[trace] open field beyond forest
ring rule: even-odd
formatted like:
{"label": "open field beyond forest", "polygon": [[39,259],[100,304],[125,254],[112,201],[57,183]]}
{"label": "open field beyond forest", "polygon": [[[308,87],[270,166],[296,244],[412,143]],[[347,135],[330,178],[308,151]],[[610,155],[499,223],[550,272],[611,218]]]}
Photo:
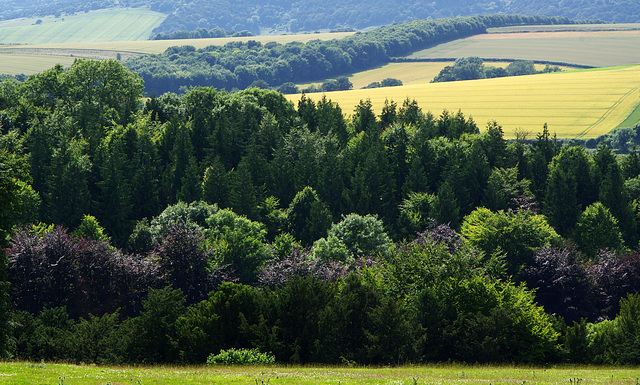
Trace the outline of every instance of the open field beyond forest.
{"label": "open field beyond forest", "polygon": [[[600,67],[636,64],[640,64],[640,52],[637,48],[640,44],[640,30],[600,31],[575,31],[555,32],[538,29],[539,32],[513,32],[481,34],[443,44],[424,50],[416,52],[408,57],[418,59],[453,58],[476,56],[484,58],[536,60]],[[507,31],[519,31],[517,30],[503,30]]]}
{"label": "open field beyond forest", "polygon": [[230,42],[240,41],[245,42],[251,40],[257,41],[262,43],[275,42],[282,44],[293,42],[307,42],[313,40],[325,40],[340,39],[355,34],[352,32],[339,32],[335,33],[300,34],[284,35],[267,35],[244,37],[211,38],[201,39],[154,40],[134,41],[114,41],[67,43],[33,44],[24,46],[4,47],[0,46],[0,51],[10,49],[31,49],[36,50],[41,49],[52,50],[56,49],[63,50],[98,50],[132,52],[146,54],[156,54],[163,53],[168,47],[189,45],[193,46],[197,49],[204,48],[213,45],[218,46],[222,46]]}
{"label": "open field beyond forest", "polygon": [[405,384],[409,385],[440,384],[526,384],[530,385],[577,384],[637,385],[640,380],[639,368],[562,367],[554,368],[470,366],[450,365],[442,365],[388,368],[301,367],[226,367],[108,367],[34,363],[0,363],[0,383],[10,383],[15,385],[56,384],[74,385],[97,384],[139,384],[143,385],[158,384],[236,384],[241,385],[262,384],[279,385],[325,385]]}
{"label": "open field beyond forest", "polygon": [[108,10],[94,11],[72,15],[63,15],[59,17],[50,16],[46,17],[29,19],[17,19],[0,22],[0,44],[37,44],[60,43],[95,42],[115,41],[146,40],[151,36],[153,30],[164,21],[166,15],[144,9],[114,9]]}
{"label": "open field beyond forest", "polygon": [[[443,83],[419,84],[397,87],[331,92],[326,94],[327,98],[338,103],[347,115],[362,100],[370,99],[376,112],[380,114],[386,98],[401,105],[405,98],[415,99],[424,112],[430,111],[437,116],[445,109],[454,113],[460,110],[467,116],[472,116],[482,131],[490,120],[496,120],[503,128],[506,138],[514,138],[516,129],[536,135],[546,122],[551,132],[563,137],[591,138],[604,134],[617,127],[630,116],[640,103],[640,66],[622,67],[489,79]],[[320,99],[323,93],[307,94],[312,99]],[[300,99],[300,95],[288,95],[289,100],[296,102]]]}
{"label": "open field beyond forest", "polygon": [[305,42],[316,39],[324,40],[339,39],[354,34],[351,32],[338,33],[305,34],[291,35],[265,36],[225,38],[166,40],[116,41],[18,45],[0,45],[0,73],[12,75],[24,74],[28,75],[38,73],[50,68],[59,63],[66,67],[70,66],[77,57],[92,58],[98,59],[117,58],[119,53],[122,59],[139,54],[158,54],[173,46],[191,45],[199,49],[213,45],[223,45],[233,41],[243,41],[254,40],[265,43],[274,41],[283,44],[296,41]]}
{"label": "open field beyond forest", "polygon": [[[410,62],[392,63],[373,69],[356,73],[349,76],[349,80],[353,83],[353,89],[359,89],[364,87],[373,82],[379,82],[387,78],[393,78],[401,80],[404,85],[412,85],[429,83],[434,79],[445,66],[449,66],[455,63],[451,61],[441,61],[437,62]],[[486,62],[486,66],[502,67],[506,67],[510,62]],[[323,82],[314,82],[312,83],[298,84],[299,89],[304,89],[312,85],[320,86]],[[537,64],[535,66],[536,70],[542,71],[546,65]],[[562,69],[572,69],[567,66]]]}

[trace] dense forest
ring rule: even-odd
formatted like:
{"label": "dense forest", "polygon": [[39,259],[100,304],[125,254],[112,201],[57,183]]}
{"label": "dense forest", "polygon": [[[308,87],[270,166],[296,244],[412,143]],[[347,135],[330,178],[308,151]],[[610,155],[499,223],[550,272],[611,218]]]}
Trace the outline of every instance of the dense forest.
{"label": "dense forest", "polygon": [[541,0],[534,2],[523,0],[500,0],[496,1],[480,0],[456,0],[424,2],[414,0],[356,1],[333,0],[320,3],[308,0],[290,1],[277,1],[255,0],[240,2],[233,2],[218,0],[96,0],[92,1],[62,0],[45,1],[39,0],[9,0],[3,2],[0,18],[4,20],[16,18],[68,14],[106,8],[121,7],[144,7],[169,15],[162,25],[155,30],[156,34],[167,34],[177,31],[194,31],[201,28],[209,30],[219,28],[229,31],[240,31],[247,30],[255,34],[274,32],[284,33],[307,32],[346,28],[363,29],[418,19],[431,19],[488,14],[520,14],[598,20],[610,22],[640,22],[640,3],[632,0],[608,0],[604,1],[586,0]]}
{"label": "dense forest", "polygon": [[424,112],[415,101],[388,101],[377,117],[369,101],[361,101],[347,119],[342,108],[326,98],[316,103],[302,95],[296,107],[275,91],[251,88],[234,94],[212,88],[193,88],[181,96],[169,93],[142,102],[143,80],[114,60],[79,60],[68,70],[58,66],[19,83],[10,79],[0,82],[0,238],[3,256],[0,271],[0,351],[17,359],[107,363],[202,363],[225,348],[252,348],[271,353],[281,363],[393,364],[454,361],[475,362],[640,364],[640,262],[639,243],[640,151],[619,157],[604,143],[591,153],[580,146],[562,145],[546,126],[534,137],[505,141],[499,122],[477,123],[460,112]]}
{"label": "dense forest", "polygon": [[148,95],[160,95],[166,92],[182,93],[191,86],[211,86],[225,90],[244,89],[251,86],[278,87],[284,84],[322,80],[368,69],[390,62],[394,57],[405,56],[415,51],[435,45],[484,32],[491,27],[526,24],[568,24],[576,22],[563,18],[551,18],[531,16],[514,16],[492,15],[434,20],[418,20],[376,29],[338,40],[325,41],[315,40],[304,44],[295,42],[286,44],[271,42],[264,44],[254,41],[229,43],[224,46],[211,46],[200,49],[188,45],[168,48],[163,54],[137,56],[126,60],[123,64],[143,77]]}

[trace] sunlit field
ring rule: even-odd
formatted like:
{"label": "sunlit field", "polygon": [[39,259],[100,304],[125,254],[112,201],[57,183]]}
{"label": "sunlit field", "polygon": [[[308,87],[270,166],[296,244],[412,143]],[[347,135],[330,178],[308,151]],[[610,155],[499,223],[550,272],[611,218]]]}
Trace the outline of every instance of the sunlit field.
{"label": "sunlit field", "polygon": [[640,380],[639,368],[560,367],[556,368],[471,366],[452,365],[387,368],[300,367],[133,367],[111,367],[21,363],[1,363],[0,368],[0,383],[19,385],[52,384],[78,385],[91,384],[147,385],[154,384],[229,384],[246,385],[259,384],[282,385],[358,385],[381,384],[407,385],[444,384],[480,384],[487,385],[516,384],[539,385],[564,384],[580,384],[637,385]]}
{"label": "sunlit field", "polygon": [[[443,61],[441,62],[422,62],[392,63],[373,69],[356,73],[350,76],[349,79],[353,85],[353,89],[359,89],[364,87],[373,82],[379,82],[387,78],[393,78],[401,80],[404,85],[414,85],[428,83],[434,79],[445,66],[454,65],[453,61]],[[508,62],[485,62],[485,66],[505,67],[510,63]],[[304,89],[312,85],[320,86],[323,81],[317,82],[298,84],[299,89]],[[537,71],[542,71],[546,65],[536,64],[535,67]],[[564,69],[569,69],[565,66]]]}
{"label": "sunlit field", "polygon": [[65,67],[70,67],[76,58],[68,56],[48,55],[11,54],[0,53],[0,73],[4,74],[15,75],[22,74],[29,75],[41,72],[46,69],[52,68],[57,64],[61,64]]}
{"label": "sunlit field", "polygon": [[[198,49],[213,45],[221,46],[233,41],[242,41],[255,40],[263,43],[274,42],[284,44],[295,41],[300,42],[306,42],[317,39],[322,40],[340,39],[354,34],[351,32],[342,32],[338,33],[301,34],[289,35],[266,35],[247,37],[239,37],[194,39],[162,40],[130,41],[116,41],[118,40],[84,43],[44,44],[35,44],[19,48],[42,49],[62,49],[124,51],[140,53],[147,53],[151,54],[164,52],[168,48],[174,46],[191,45]],[[14,48],[16,47],[4,47],[0,46],[0,50]]]}
{"label": "sunlit field", "polygon": [[57,18],[52,16],[39,18],[11,20],[0,22],[0,44],[36,44],[59,43],[94,42],[114,41],[145,40],[151,36],[153,30],[163,22],[168,15],[144,9],[110,9],[72,15],[65,15]]}
{"label": "sunlit field", "polygon": [[416,52],[408,57],[415,58],[454,58],[472,56],[476,56],[484,58],[538,60],[602,67],[635,64],[640,64],[640,30],[625,30],[623,31],[597,31],[593,32],[583,31],[518,33],[497,33],[478,35],[443,44],[424,50]]}
{"label": "sunlit field", "polygon": [[[370,99],[376,112],[380,114],[386,98],[401,105],[405,98],[416,99],[423,111],[438,115],[445,109],[454,112],[461,110],[467,117],[471,115],[481,129],[491,120],[495,120],[502,126],[507,138],[514,138],[516,129],[536,135],[546,122],[551,132],[555,132],[560,137],[583,138],[597,137],[617,127],[628,118],[640,103],[640,65],[605,69],[590,70],[444,83],[417,84],[398,87],[332,92],[326,94],[328,98],[340,105],[348,115],[361,100]],[[296,104],[301,95],[287,95]],[[324,94],[316,93],[307,96],[318,100]]]}

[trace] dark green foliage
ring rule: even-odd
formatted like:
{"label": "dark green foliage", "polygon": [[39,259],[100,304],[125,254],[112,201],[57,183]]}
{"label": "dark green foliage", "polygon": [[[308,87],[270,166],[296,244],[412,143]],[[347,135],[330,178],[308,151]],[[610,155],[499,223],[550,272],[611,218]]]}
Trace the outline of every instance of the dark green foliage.
{"label": "dark green foliage", "polygon": [[176,322],[185,311],[184,302],[185,298],[180,290],[169,287],[155,290],[150,289],[148,299],[142,302],[144,309],[139,316],[131,319],[123,325],[125,329],[124,336],[128,349],[124,355],[132,362],[137,362],[151,364],[165,362],[175,362],[179,356],[179,352],[175,343],[178,333]]}
{"label": "dark green foliage", "polygon": [[[453,66],[446,66],[431,82],[443,82],[492,78],[511,76],[518,76],[534,74],[538,73],[535,69],[533,61],[528,61],[518,60],[510,63],[506,68],[502,68],[490,66],[486,66],[479,57],[464,57],[456,60]],[[544,69],[548,72],[552,71],[549,69]]]}
{"label": "dark green foliage", "polygon": [[580,214],[587,206],[596,201],[597,197],[597,189],[594,181],[593,162],[581,147],[574,146],[572,147],[563,147],[559,154],[554,157],[549,167],[549,174],[547,180],[544,211],[548,218],[551,225],[563,236],[568,236],[574,228]]}
{"label": "dark green foliage", "polygon": [[307,186],[301,191],[297,193],[286,212],[289,224],[289,230],[294,237],[302,242],[303,245],[310,245],[316,240],[326,235],[328,229],[331,224],[331,215],[327,207],[318,197],[315,191],[311,188]]}
{"label": "dark green foliage", "polygon": [[263,295],[260,291],[244,285],[225,283],[220,286],[217,291],[210,294],[209,298],[188,308],[186,312],[181,313],[177,319],[176,326],[177,340],[182,360],[193,363],[204,363],[209,354],[218,354],[222,349],[237,348],[251,348],[251,335],[247,328],[258,323],[264,300]]}

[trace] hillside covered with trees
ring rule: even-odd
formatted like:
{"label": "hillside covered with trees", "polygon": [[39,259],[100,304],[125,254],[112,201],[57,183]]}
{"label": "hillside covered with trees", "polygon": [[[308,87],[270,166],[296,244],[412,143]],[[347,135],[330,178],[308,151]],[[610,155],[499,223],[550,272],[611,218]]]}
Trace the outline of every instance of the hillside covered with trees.
{"label": "hillside covered with trees", "polygon": [[247,30],[255,34],[269,32],[290,33],[349,28],[362,29],[419,19],[431,19],[488,14],[518,14],[598,20],[610,22],[640,22],[640,3],[630,0],[608,0],[604,1],[584,0],[567,1],[547,0],[536,1],[514,0],[510,1],[458,0],[424,2],[413,0],[371,1],[342,1],[332,0],[320,3],[308,0],[288,1],[256,0],[233,2],[217,0],[96,0],[87,2],[74,0],[28,1],[11,0],[3,2],[0,19],[69,14],[112,7],[144,7],[170,15],[155,32],[164,34],[180,31],[210,30],[217,28],[228,31],[240,31]]}
{"label": "hillside covered with trees", "polygon": [[333,78],[368,69],[390,62],[395,57],[405,56],[413,52],[438,44],[485,32],[487,28],[504,26],[528,24],[570,24],[576,22],[565,18],[492,15],[432,20],[418,20],[376,29],[338,40],[325,41],[315,40],[303,44],[296,42],[285,44],[271,42],[264,44],[254,41],[229,43],[223,46],[211,46],[200,49],[188,45],[168,48],[163,54],[137,56],[126,60],[123,64],[143,78],[148,95],[160,95],[166,92],[182,93],[187,88],[197,86],[211,86],[225,90],[244,89],[250,86],[271,87],[277,88],[289,83],[298,83]]}
{"label": "hillside covered with trees", "polygon": [[369,102],[361,101],[346,120],[342,108],[326,98],[316,103],[303,96],[296,107],[277,92],[252,88],[234,93],[208,88],[193,88],[181,96],[169,93],[142,101],[144,81],[114,60],[78,60],[70,69],[56,67],[22,81],[5,80],[0,85],[0,226],[2,261],[0,268],[0,352],[19,359],[106,363],[204,363],[209,355],[231,348],[254,348],[274,354],[277,362],[387,364],[454,361],[475,362],[640,364],[640,261],[639,244],[640,154],[636,149],[621,159],[604,144],[591,153],[579,146],[562,146],[545,126],[535,138],[506,141],[499,123],[489,122],[481,135],[478,124],[460,112],[425,112],[413,101],[389,101],[378,117]]}

